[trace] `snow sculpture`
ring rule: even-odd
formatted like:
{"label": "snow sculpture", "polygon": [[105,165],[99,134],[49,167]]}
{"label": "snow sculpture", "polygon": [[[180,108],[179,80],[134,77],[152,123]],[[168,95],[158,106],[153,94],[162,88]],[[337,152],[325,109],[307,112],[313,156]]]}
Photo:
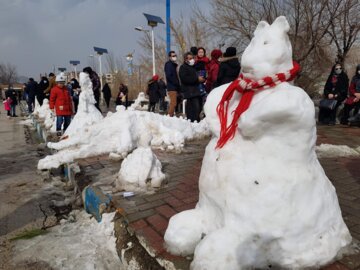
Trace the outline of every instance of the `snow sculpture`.
{"label": "snow sculpture", "polygon": [[[123,160],[116,182],[116,188],[120,190],[122,189],[129,190],[133,190],[138,188],[146,190],[147,186],[150,186],[154,188],[160,187],[162,182],[165,178],[165,176],[162,172],[162,167],[160,162],[150,147],[150,143],[152,139],[152,136],[143,122],[139,122],[139,135],[138,148],[136,149]],[[140,164],[141,168],[138,168]]]}
{"label": "snow sculpture", "polygon": [[101,121],[103,117],[101,113],[95,106],[96,101],[93,94],[92,83],[87,73],[81,72],[80,75],[80,80],[81,92],[79,96],[79,103],[77,112],[71,122],[69,126],[65,132],[63,136],[64,137],[68,136],[69,137],[77,135],[79,131],[85,129],[85,128]]}
{"label": "snow sculpture", "polygon": [[[316,130],[313,103],[303,90],[285,81],[269,88],[257,91],[252,98],[251,104],[235,124],[235,135],[226,141],[222,147],[216,147],[219,140],[221,128],[217,108],[230,84],[215,88],[208,97],[205,107],[206,118],[213,135],[206,149],[199,181],[199,201],[194,209],[182,212],[172,217],[164,237],[168,249],[171,253],[185,255],[194,253],[194,259],[191,265],[192,269],[239,269],[266,268],[270,265],[280,268],[293,269],[321,266],[332,261],[340,250],[351,242],[351,237],[342,217],[335,190],[322,169],[315,152]],[[244,52],[242,58],[242,73],[244,77],[261,83],[262,78],[289,71],[293,68],[291,43],[288,38],[289,25],[285,17],[278,17],[271,26],[263,21],[259,23],[251,42]],[[228,123],[233,117],[233,112],[244,95],[235,92],[230,98],[228,112]],[[243,87],[248,87],[242,80]]]}
{"label": "snow sculpture", "polygon": [[148,105],[147,104],[142,106],[142,102],[147,102],[149,101],[146,97],[144,92],[140,92],[135,100],[133,104],[131,104],[130,109],[137,110],[146,110],[148,109]]}

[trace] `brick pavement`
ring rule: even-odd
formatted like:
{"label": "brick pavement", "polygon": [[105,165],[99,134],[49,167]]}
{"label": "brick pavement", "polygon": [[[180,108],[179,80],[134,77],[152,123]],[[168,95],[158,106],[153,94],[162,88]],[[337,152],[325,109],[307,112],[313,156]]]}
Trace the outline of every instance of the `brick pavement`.
{"label": "brick pavement", "polygon": [[[139,241],[151,256],[155,257],[160,264],[164,266],[163,260],[171,261],[176,269],[188,269],[192,258],[184,258],[168,254],[165,250],[163,237],[166,230],[169,218],[175,214],[184,210],[194,208],[198,200],[198,182],[204,150],[208,140],[189,142],[182,154],[155,151],[163,166],[163,170],[167,175],[168,182],[155,192],[151,194],[138,194],[132,197],[124,198],[119,194],[113,195],[115,205],[124,211],[128,224],[128,230],[131,234],[135,234]],[[344,219],[355,239],[360,240],[360,157],[355,158],[324,158],[320,161],[327,175],[336,188]],[[120,167],[120,162],[109,161],[106,156],[79,161],[83,171],[83,182],[86,178],[88,182],[96,182],[96,179],[108,179],[104,184],[102,180],[100,186],[107,191]],[[352,147],[360,146],[360,129],[337,126],[330,127],[321,125],[318,129],[318,144],[327,143],[339,145],[343,144]],[[345,257],[345,258],[322,269],[330,270],[337,269],[360,269],[360,254]]]}

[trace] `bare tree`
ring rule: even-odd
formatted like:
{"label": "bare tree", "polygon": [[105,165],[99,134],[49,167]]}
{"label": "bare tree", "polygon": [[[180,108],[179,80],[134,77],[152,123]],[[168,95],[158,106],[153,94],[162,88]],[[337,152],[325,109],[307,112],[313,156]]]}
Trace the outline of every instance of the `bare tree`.
{"label": "bare tree", "polygon": [[334,44],[336,48],[337,52],[337,61],[343,64],[353,45],[359,40],[360,22],[360,0],[342,0],[340,6],[338,15],[330,19],[330,27],[327,32],[330,37],[330,42]]}
{"label": "bare tree", "polygon": [[18,75],[16,66],[13,65],[9,63],[5,64],[1,64],[0,62],[0,82],[4,84],[12,84],[16,82]]}

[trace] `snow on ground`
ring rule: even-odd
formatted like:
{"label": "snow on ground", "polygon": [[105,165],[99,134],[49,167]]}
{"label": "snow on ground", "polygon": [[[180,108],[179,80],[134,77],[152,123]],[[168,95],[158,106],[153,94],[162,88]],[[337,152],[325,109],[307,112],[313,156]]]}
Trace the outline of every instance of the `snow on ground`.
{"label": "snow on ground", "polygon": [[147,102],[149,101],[146,97],[144,92],[140,92],[134,102],[130,107],[131,108],[135,110],[146,110],[148,109],[148,105],[146,104],[142,106],[141,107],[141,102]]}
{"label": "snow on ground", "polygon": [[320,144],[322,145],[316,146],[316,152],[318,157],[321,158],[344,157],[355,156],[360,156],[360,146],[355,149],[348,147],[350,146],[342,145]]}
{"label": "snow on ground", "polygon": [[98,223],[95,219],[83,211],[76,210],[70,214],[75,217],[76,221],[65,221],[60,225],[49,229],[49,233],[44,235],[38,236],[29,240],[20,240],[16,241],[14,263],[19,263],[23,261],[43,261],[47,263],[54,269],[124,269],[116,252],[116,239],[114,235],[114,226],[112,221],[115,213],[103,214],[102,222]]}
{"label": "snow on ground", "polygon": [[[161,172],[162,167],[160,162],[152,151],[150,146],[151,136],[150,132],[143,132],[141,135],[138,143],[139,147],[136,149],[129,155],[125,158],[121,165],[121,167],[116,180],[116,188],[120,190],[124,189],[128,191],[130,190],[145,189],[149,186],[155,188],[160,187],[162,182],[165,178],[165,174]],[[141,164],[141,170],[139,170],[139,164]]]}
{"label": "snow on ground", "polygon": [[96,101],[93,94],[92,83],[87,73],[81,72],[80,75],[80,80],[81,92],[79,98],[79,103],[77,112],[71,122],[64,134],[63,137],[68,136],[72,136],[76,135],[88,126],[101,121],[103,117],[101,113],[95,106]]}
{"label": "snow on ground", "polygon": [[18,124],[21,125],[28,126],[32,127],[33,125],[33,120],[31,119],[27,119],[25,120],[19,121]]}
{"label": "snow on ground", "polygon": [[135,149],[138,145],[139,137],[143,132],[150,132],[152,137],[151,146],[157,148],[180,151],[184,146],[186,140],[198,139],[209,135],[208,125],[204,121],[197,123],[193,123],[181,118],[171,117],[153,113],[131,110],[127,110],[122,106],[118,106],[116,113],[110,114],[101,121],[90,126],[80,131],[74,136],[69,136],[68,138],[57,143],[48,143],[48,147],[59,150],[55,155],[50,155],[39,161],[38,165],[38,169],[45,169],[56,168],[62,164],[72,162],[76,159],[105,154],[112,153],[126,157],[128,153]]}

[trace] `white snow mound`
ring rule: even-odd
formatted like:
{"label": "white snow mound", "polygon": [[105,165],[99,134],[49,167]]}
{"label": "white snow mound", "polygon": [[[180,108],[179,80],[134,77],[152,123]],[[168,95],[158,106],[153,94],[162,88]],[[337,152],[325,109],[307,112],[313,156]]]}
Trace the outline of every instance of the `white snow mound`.
{"label": "white snow mound", "polygon": [[66,222],[61,225],[51,228],[49,233],[44,235],[38,236],[29,240],[22,240],[16,241],[14,254],[16,254],[14,260],[15,264],[22,261],[43,261],[47,263],[54,269],[124,269],[117,254],[116,247],[116,239],[114,235],[114,226],[112,221],[115,213],[103,214],[101,223],[99,223],[89,215],[83,211],[75,211],[71,213],[76,216],[76,223]]}
{"label": "white snow mound", "polygon": [[357,150],[345,145],[343,145],[322,144],[318,146],[316,148],[317,156],[320,158],[344,157],[351,157],[360,156],[360,147],[358,147]]}

